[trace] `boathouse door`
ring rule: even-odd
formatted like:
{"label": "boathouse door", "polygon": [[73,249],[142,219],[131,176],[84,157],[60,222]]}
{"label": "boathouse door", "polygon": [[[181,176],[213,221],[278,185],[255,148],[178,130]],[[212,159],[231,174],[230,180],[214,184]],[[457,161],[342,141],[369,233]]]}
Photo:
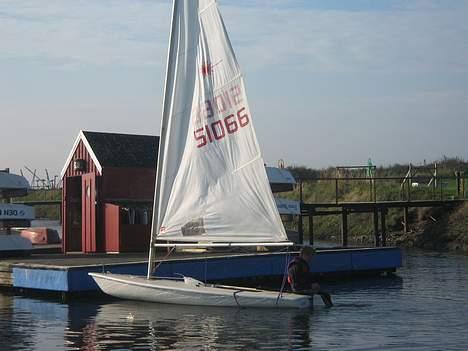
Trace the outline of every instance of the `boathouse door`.
{"label": "boathouse door", "polygon": [[82,251],[86,253],[96,252],[96,177],[95,173],[82,174]]}
{"label": "boathouse door", "polygon": [[64,221],[63,234],[64,252],[78,252],[82,251],[82,192],[81,188],[82,184],[81,176],[75,176],[71,177],[67,177],[64,186],[65,191],[64,194]]}

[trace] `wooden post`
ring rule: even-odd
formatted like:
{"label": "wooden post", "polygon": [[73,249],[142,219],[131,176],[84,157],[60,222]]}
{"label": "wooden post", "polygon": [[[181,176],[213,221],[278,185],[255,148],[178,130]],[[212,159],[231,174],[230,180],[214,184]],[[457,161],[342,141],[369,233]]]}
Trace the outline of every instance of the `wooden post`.
{"label": "wooden post", "polygon": [[407,201],[411,201],[411,196],[412,178],[412,165],[410,162],[409,166],[408,181],[408,185],[407,190],[408,192],[407,197]]}
{"label": "wooden post", "polygon": [[303,244],[303,239],[304,235],[303,230],[303,217],[301,213],[299,216],[298,230],[299,236],[298,238],[300,246],[301,245]]}
{"label": "wooden post", "polygon": [[313,222],[313,210],[309,210],[309,214],[308,212],[309,218],[309,245],[313,246],[314,245]]}
{"label": "wooden post", "polygon": [[442,179],[439,179],[440,189],[440,201],[444,200],[443,199],[443,183]]}
{"label": "wooden post", "polygon": [[341,231],[341,243],[343,247],[347,247],[348,243],[348,225],[347,216],[348,212],[346,208],[342,208],[342,212]]}
{"label": "wooden post", "polygon": [[465,181],[464,172],[461,172],[461,181],[462,195],[463,200],[465,197]]}
{"label": "wooden post", "polygon": [[404,228],[404,233],[407,233],[409,230],[408,222],[409,218],[408,207],[404,207],[404,226],[403,230]]}
{"label": "wooden post", "polygon": [[410,202],[411,200],[411,187],[412,179],[410,176],[407,181],[407,201]]}
{"label": "wooden post", "polygon": [[376,207],[375,206],[373,215],[374,219],[374,243],[375,247],[379,247],[380,246],[379,229],[378,209],[377,207]]}
{"label": "wooden post", "polygon": [[461,179],[460,172],[458,171],[455,172],[456,178],[457,195],[458,200],[459,199],[461,199]]}
{"label": "wooden post", "polygon": [[373,186],[374,202],[377,202],[376,186],[376,179],[373,179],[372,182]]}
{"label": "wooden post", "polygon": [[299,180],[299,199],[301,205],[303,202],[303,191],[302,180]]}
{"label": "wooden post", "polygon": [[338,204],[338,178],[335,178],[335,203]]}
{"label": "wooden post", "polygon": [[386,216],[387,210],[386,208],[382,208],[381,213],[381,234],[381,242],[382,246],[386,247]]}

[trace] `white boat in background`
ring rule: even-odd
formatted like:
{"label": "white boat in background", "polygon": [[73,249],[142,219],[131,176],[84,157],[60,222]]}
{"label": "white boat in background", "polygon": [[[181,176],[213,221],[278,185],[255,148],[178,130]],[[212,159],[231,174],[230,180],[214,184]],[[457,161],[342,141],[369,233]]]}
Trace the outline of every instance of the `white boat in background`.
{"label": "white boat in background", "polygon": [[33,207],[25,205],[20,204],[0,203],[0,221],[30,221],[35,219],[35,212]]}
{"label": "white boat in background", "polygon": [[[33,247],[31,241],[15,233],[10,232],[12,227],[29,225],[30,221],[35,218],[34,209],[29,206],[17,204],[4,203],[0,202],[0,257],[16,255],[26,255],[30,254]],[[9,173],[9,171],[0,171],[0,201],[5,198],[7,202],[12,197],[17,197],[26,195],[30,188],[28,181],[22,176]]]}
{"label": "white boat in background", "polygon": [[26,195],[30,188],[28,181],[22,176],[14,174],[9,173],[9,171],[0,171],[0,198],[5,198],[18,197]]}
{"label": "white boat in background", "polygon": [[25,256],[30,254],[33,248],[31,241],[17,234],[12,234],[0,233],[0,257],[21,256]]}
{"label": "white boat in background", "polygon": [[287,169],[279,167],[266,167],[267,176],[273,192],[283,192],[292,191],[297,183],[294,177],[291,172]]}
{"label": "white boat in background", "polygon": [[174,0],[161,129],[151,238],[147,277],[142,277],[104,273],[89,273],[104,292],[120,298],[185,305],[253,307],[304,308],[312,306],[312,298],[308,296],[238,287],[206,284],[190,277],[175,278],[153,278],[155,247],[227,247],[250,246],[288,246],[292,244],[288,239],[272,193],[254,129],[245,91],[244,81],[215,0]]}

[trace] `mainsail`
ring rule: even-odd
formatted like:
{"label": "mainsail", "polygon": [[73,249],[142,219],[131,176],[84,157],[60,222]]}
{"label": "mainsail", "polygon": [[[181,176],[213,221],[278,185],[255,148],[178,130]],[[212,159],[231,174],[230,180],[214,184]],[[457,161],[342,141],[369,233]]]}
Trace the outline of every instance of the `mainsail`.
{"label": "mainsail", "polygon": [[232,243],[281,242],[288,241],[270,188],[247,101],[243,79],[215,0],[175,0],[174,4],[164,101],[153,222],[152,239],[181,242]]}

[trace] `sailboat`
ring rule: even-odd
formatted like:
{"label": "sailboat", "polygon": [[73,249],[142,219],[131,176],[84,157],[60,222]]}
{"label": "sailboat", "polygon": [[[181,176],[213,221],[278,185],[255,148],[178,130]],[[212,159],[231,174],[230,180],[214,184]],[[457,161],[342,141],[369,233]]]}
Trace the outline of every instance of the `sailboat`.
{"label": "sailboat", "polygon": [[304,308],[311,306],[311,297],[288,293],[247,288],[206,284],[189,276],[178,279],[153,277],[155,248],[263,246],[286,246],[290,245],[271,191],[248,105],[243,78],[215,0],[174,0],[163,107],[152,228],[147,277],[105,273],[89,273],[104,292],[120,298],[186,305],[219,306],[288,307]]}

